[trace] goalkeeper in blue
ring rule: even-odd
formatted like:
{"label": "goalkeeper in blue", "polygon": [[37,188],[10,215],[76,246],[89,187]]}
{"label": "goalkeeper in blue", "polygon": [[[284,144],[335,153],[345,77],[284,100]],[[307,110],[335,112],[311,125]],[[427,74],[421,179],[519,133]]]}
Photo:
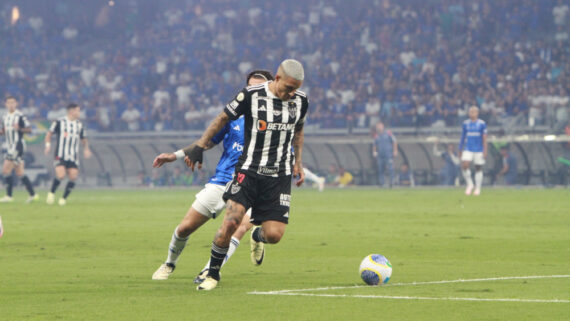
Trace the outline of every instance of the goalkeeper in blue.
{"label": "goalkeeper in blue", "polygon": [[[210,219],[218,217],[225,207],[225,203],[222,198],[227,183],[232,180],[237,162],[243,151],[245,126],[243,116],[229,123],[211,139],[206,149],[211,148],[219,143],[223,143],[223,152],[216,168],[215,174],[197,195],[195,200],[185,216],[173,232],[166,261],[152,274],[152,280],[166,280],[173,272],[176,267],[177,262],[191,234]],[[239,227],[232,236],[229,248],[222,266],[228,261],[239,245],[242,237],[253,226],[249,221],[249,217],[245,217]],[[160,167],[164,164],[185,158],[184,153],[181,149],[175,153],[164,153],[157,156],[154,161],[153,167]],[[250,73],[247,78],[247,84],[250,86],[266,82],[273,79],[272,73],[262,70],[258,70]],[[209,261],[193,282],[198,283],[202,282],[208,272]],[[262,260],[256,261],[256,265],[260,265]],[[251,216],[251,209],[245,214]]]}
{"label": "goalkeeper in blue", "polygon": [[[466,186],[465,195],[480,195],[483,178],[483,167],[487,153],[487,127],[485,122],[478,118],[479,110],[476,106],[469,107],[469,119],[464,121],[462,127],[462,135],[459,144],[459,156],[462,162],[461,166],[463,176],[466,182]],[[475,168],[475,185],[473,182],[470,166],[473,161]]]}

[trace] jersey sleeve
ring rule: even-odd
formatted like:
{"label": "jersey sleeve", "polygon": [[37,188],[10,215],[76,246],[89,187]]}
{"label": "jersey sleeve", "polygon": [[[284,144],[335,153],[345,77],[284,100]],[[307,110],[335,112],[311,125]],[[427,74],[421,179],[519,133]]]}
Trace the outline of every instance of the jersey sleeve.
{"label": "jersey sleeve", "polygon": [[230,127],[230,123],[228,123],[210,140],[215,143],[213,144],[218,144],[223,140],[225,136],[229,131]]}
{"label": "jersey sleeve", "polygon": [[308,97],[303,97],[302,100],[301,113],[300,118],[298,122],[298,124],[302,124],[301,125],[305,123],[309,106],[309,101]]}
{"label": "jersey sleeve", "polygon": [[235,120],[246,113],[250,105],[251,98],[249,92],[244,88],[236,95],[232,101],[231,101],[225,106],[224,111],[230,118],[231,120]]}
{"label": "jersey sleeve", "polygon": [[80,139],[84,139],[87,138],[87,134],[86,130],[84,126],[81,127],[80,135]]}
{"label": "jersey sleeve", "polygon": [[51,125],[49,129],[49,132],[58,134],[60,131],[60,122],[59,120],[55,120]]}
{"label": "jersey sleeve", "polygon": [[26,116],[23,115],[19,117],[19,121],[18,125],[21,129],[30,127],[31,125]]}

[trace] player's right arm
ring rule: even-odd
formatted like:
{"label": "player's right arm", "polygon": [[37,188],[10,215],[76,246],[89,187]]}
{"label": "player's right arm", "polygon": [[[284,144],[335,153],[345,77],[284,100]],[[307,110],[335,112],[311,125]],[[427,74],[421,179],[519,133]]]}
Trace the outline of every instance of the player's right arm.
{"label": "player's right arm", "polygon": [[460,159],[462,155],[464,142],[467,134],[467,128],[465,124],[463,124],[462,127],[462,133],[459,144],[458,151],[458,155]]}
{"label": "player's right arm", "polygon": [[[173,162],[180,158],[184,158],[184,160],[188,167],[192,167],[190,160],[186,153],[187,149],[189,151],[193,150],[196,146],[196,142],[174,153],[163,153],[157,156],[153,162],[153,167],[160,167],[166,163]],[[224,137],[229,131],[229,125],[227,122],[226,125],[213,136],[204,146],[203,150],[208,150],[222,141]],[[201,163],[198,167],[201,168]]]}
{"label": "player's right arm", "polygon": [[58,119],[51,124],[51,125],[45,137],[45,152],[44,150],[45,155],[48,155],[51,147],[51,140],[53,133],[58,131],[60,125]]}
{"label": "player's right arm", "polygon": [[209,141],[211,141],[215,134],[219,132],[231,120],[235,120],[246,113],[250,108],[250,104],[251,96],[245,87],[238,93],[232,101],[225,106],[224,111],[217,116],[212,122],[199,140],[195,142],[194,146],[191,145],[182,150],[188,160],[184,159],[188,165],[193,171],[197,163],[199,169],[201,168],[203,152]]}

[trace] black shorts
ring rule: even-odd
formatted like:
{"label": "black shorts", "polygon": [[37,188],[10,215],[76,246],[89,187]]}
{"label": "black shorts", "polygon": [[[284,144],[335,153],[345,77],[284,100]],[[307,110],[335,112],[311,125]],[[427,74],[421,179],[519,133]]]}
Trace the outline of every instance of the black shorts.
{"label": "black shorts", "polygon": [[78,164],[75,162],[67,160],[58,159],[56,158],[54,162],[54,167],[63,166],[67,169],[75,168],[76,169],[78,168]]}
{"label": "black shorts", "polygon": [[291,187],[291,176],[269,177],[246,171],[244,172],[238,172],[230,184],[227,185],[223,198],[224,201],[231,200],[241,204],[247,209],[252,207],[251,220],[253,224],[258,225],[265,221],[273,220],[288,224],[289,215]]}

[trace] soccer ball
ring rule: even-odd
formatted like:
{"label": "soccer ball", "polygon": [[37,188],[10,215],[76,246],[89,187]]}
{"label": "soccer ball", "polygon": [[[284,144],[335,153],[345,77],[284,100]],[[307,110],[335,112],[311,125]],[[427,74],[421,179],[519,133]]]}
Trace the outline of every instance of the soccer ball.
{"label": "soccer ball", "polygon": [[377,254],[372,254],[365,257],[362,261],[360,265],[360,275],[364,282],[369,285],[381,285],[387,283],[390,279],[392,271],[392,266],[388,259],[381,255]]}

